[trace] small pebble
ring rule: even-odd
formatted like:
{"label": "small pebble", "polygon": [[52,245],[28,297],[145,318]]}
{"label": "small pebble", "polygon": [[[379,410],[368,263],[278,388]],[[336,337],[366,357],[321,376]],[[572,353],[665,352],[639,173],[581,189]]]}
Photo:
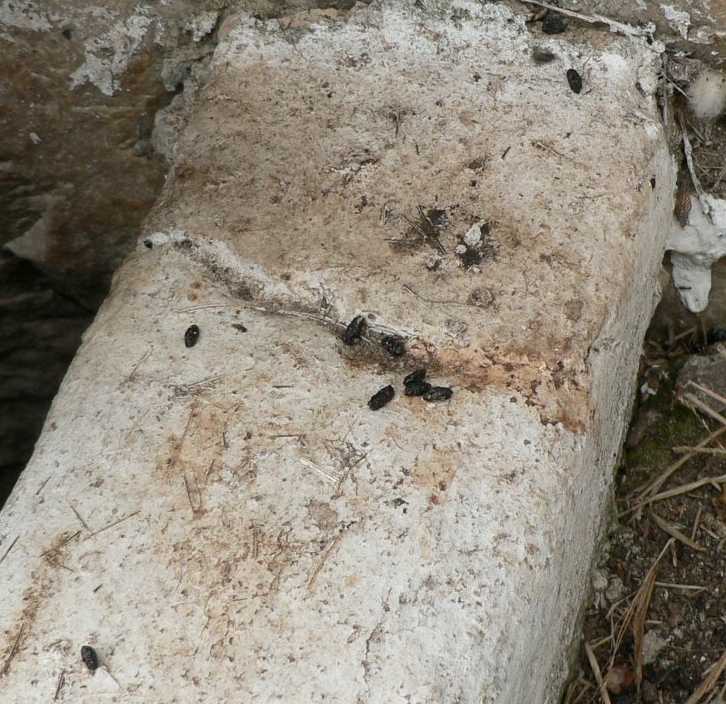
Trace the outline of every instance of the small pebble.
{"label": "small pebble", "polygon": [[431,384],[425,381],[424,381],[410,383],[405,385],[405,392],[404,392],[406,396],[422,396],[433,388]]}
{"label": "small pebble", "polygon": [[348,325],[342,336],[343,342],[348,345],[352,345],[355,341],[359,339],[367,326],[367,322],[365,316],[359,315],[354,317],[352,321]]}
{"label": "small pebble", "polygon": [[449,387],[435,386],[431,388],[431,389],[424,393],[422,397],[425,401],[430,402],[442,401],[450,399],[453,394],[453,390]]}
{"label": "small pebble", "polygon": [[94,672],[98,667],[98,658],[97,654],[93,648],[88,645],[84,645],[81,649],[81,657],[83,661],[89,670],[89,671]]}
{"label": "small pebble", "polygon": [[405,350],[403,339],[393,336],[386,336],[381,341],[382,346],[392,355],[397,356],[401,356]]}
{"label": "small pebble", "polygon": [[380,390],[370,398],[368,405],[371,410],[378,410],[390,402],[394,397],[395,393],[393,385],[388,385]]}
{"label": "small pebble", "polygon": [[420,382],[424,380],[426,376],[427,371],[424,367],[413,372],[412,372],[406,376],[403,380],[404,385],[407,385]]}
{"label": "small pebble", "polygon": [[186,331],[184,337],[185,346],[189,348],[193,347],[197,342],[199,338],[200,334],[200,328],[196,325],[190,325]]}
{"label": "small pebble", "polygon": [[574,69],[571,68],[567,70],[566,75],[568,83],[572,91],[578,94],[581,92],[583,85],[582,79],[579,73]]}

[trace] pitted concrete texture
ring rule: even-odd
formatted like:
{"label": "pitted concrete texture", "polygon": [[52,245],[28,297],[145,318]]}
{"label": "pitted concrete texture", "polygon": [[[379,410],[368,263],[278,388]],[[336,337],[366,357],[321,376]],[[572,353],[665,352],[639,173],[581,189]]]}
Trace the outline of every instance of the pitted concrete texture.
{"label": "pitted concrete texture", "polygon": [[[657,296],[657,274],[672,213],[674,176],[654,97],[659,57],[644,45],[597,31],[545,38],[503,5],[454,2],[435,15],[398,3],[358,8],[346,23],[294,24],[239,16],[226,20],[206,91],[171,153],[172,174],[135,255],[123,266],[58,395],[32,461],[0,517],[0,567],[3,583],[1,678],[2,701],[79,701],[469,703],[555,702],[565,679],[576,617],[588,588],[588,571],[607,508],[615,460],[630,407],[640,344]],[[402,377],[423,366],[434,383],[453,387],[453,398],[436,404],[403,394]],[[356,315],[366,315],[368,329],[352,346],[340,340],[346,324]],[[394,400],[376,412],[366,405],[372,394],[390,383],[396,388]],[[102,666],[91,676],[79,658],[84,643],[96,647]],[[390,357],[380,343],[390,333],[405,339],[405,355]],[[565,76],[570,67],[582,74],[584,89],[573,93]],[[201,330],[195,346],[185,347],[184,332],[193,323]]]}

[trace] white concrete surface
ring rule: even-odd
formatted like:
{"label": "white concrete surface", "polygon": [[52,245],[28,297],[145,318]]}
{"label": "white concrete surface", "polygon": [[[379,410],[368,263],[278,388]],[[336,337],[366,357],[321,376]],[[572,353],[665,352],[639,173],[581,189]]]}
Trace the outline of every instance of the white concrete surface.
{"label": "white concrete surface", "polygon": [[[672,216],[674,175],[652,93],[658,57],[644,47],[599,31],[544,38],[503,5],[456,2],[434,15],[395,3],[359,9],[349,22],[303,26],[235,17],[225,25],[208,87],[172,154],[173,173],[136,255],[122,268],[57,397],[34,457],[0,517],[1,632],[0,697],[1,701],[176,702],[555,703],[567,673],[571,640],[608,501],[614,464],[630,406],[640,344],[656,299],[656,277]],[[453,398],[438,405],[403,396],[401,378],[423,364],[434,381],[454,386]],[[436,242],[418,239],[402,215],[416,221],[417,207],[446,209],[449,223]],[[464,268],[454,252],[465,234],[482,221],[489,224],[477,267]],[[369,317],[369,338],[349,348],[338,339],[345,323],[358,313]],[[408,353],[393,359],[380,349],[381,333],[405,335]],[[366,407],[370,395],[391,382],[397,397],[379,412]],[[103,667],[91,676],[79,658],[84,643],[96,647]],[[585,77],[582,94],[571,92],[564,73],[573,66]],[[202,329],[197,346],[185,348],[182,337],[191,323]],[[557,54],[548,65],[532,61],[535,46]]]}

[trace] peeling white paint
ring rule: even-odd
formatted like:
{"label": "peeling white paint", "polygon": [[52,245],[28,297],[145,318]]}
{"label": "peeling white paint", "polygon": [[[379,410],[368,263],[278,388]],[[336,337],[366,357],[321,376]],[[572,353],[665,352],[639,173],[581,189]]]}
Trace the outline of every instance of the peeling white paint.
{"label": "peeling white paint", "polygon": [[103,35],[85,42],[85,61],[71,76],[71,90],[88,82],[94,85],[105,95],[111,96],[120,89],[119,76],[125,72],[133,55],[141,44],[152,21],[143,8],[138,8],[137,12],[124,21],[117,24]]}

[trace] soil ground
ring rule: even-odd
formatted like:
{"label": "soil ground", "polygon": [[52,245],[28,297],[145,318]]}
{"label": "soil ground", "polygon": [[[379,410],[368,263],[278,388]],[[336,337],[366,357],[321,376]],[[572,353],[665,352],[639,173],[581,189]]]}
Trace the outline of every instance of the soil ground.
{"label": "soil ground", "polygon": [[[726,699],[726,677],[718,672],[726,665],[726,420],[709,417],[708,409],[688,407],[688,389],[677,383],[678,372],[693,354],[726,354],[722,342],[708,343],[723,337],[723,329],[712,323],[719,318],[726,326],[726,315],[720,299],[726,277],[721,272],[716,282],[719,294],[704,315],[697,318],[681,307],[674,289],[668,287],[644,343],[637,404],[620,467],[612,527],[593,578],[593,599],[585,613],[579,667],[562,701],[566,704],[637,704],[723,703]],[[682,448],[703,445],[701,452],[686,453]],[[719,402],[710,398],[709,406],[717,411]],[[721,429],[724,434],[705,442]]]}

